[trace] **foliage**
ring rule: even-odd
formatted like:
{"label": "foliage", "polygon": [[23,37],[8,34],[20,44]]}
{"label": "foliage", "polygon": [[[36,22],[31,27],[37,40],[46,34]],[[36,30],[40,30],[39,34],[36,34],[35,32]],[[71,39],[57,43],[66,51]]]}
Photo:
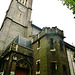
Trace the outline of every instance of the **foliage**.
{"label": "foliage", "polygon": [[71,10],[73,10],[73,14],[75,14],[75,0],[62,0],[63,5],[67,5],[67,7]]}

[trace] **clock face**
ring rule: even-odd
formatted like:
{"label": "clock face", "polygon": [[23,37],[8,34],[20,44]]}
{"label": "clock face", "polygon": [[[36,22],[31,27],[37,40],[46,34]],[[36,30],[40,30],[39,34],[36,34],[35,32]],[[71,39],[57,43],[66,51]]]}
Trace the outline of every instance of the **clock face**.
{"label": "clock face", "polygon": [[19,9],[21,12],[25,12],[25,8],[21,5],[20,4]]}

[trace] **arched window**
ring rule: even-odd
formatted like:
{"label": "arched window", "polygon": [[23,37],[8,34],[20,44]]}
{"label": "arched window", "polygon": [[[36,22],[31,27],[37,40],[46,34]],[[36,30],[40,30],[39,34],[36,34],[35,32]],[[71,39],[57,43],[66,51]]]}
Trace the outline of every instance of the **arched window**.
{"label": "arched window", "polygon": [[40,60],[37,60],[36,63],[36,75],[40,75]]}
{"label": "arched window", "polygon": [[24,5],[28,4],[27,3],[27,0],[16,0],[19,2],[23,4]]}

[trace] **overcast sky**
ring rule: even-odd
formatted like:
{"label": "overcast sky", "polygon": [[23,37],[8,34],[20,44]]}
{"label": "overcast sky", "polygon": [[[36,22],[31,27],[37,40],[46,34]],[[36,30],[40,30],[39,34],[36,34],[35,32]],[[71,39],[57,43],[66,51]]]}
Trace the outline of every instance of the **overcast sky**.
{"label": "overcast sky", "polygon": [[[52,27],[56,26],[60,29],[64,31],[64,34],[66,38],[65,37],[65,41],[71,44],[73,43],[75,46],[75,34],[74,36],[75,30],[75,19],[73,17],[75,16],[71,13],[73,12],[70,10],[65,6],[63,6],[61,1],[55,0],[33,0],[32,16],[31,19],[33,23],[34,24],[41,28],[46,27]],[[2,24],[4,17],[9,5],[11,0],[1,0],[0,3],[0,26]]]}

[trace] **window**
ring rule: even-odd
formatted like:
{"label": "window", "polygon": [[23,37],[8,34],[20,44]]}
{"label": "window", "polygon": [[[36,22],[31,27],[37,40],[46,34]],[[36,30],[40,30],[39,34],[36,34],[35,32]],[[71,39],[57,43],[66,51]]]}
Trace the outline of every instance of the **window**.
{"label": "window", "polygon": [[52,75],[56,75],[57,65],[55,62],[52,62],[51,65]]}
{"label": "window", "polygon": [[41,71],[40,70],[40,60],[37,60],[36,63],[37,68],[37,72]]}
{"label": "window", "polygon": [[38,43],[38,47],[37,50],[41,49],[40,48],[40,40],[38,40],[37,45]]}
{"label": "window", "polygon": [[40,48],[40,40],[38,40],[38,48]]}
{"label": "window", "polygon": [[54,49],[53,38],[50,38],[50,49]]}
{"label": "window", "polygon": [[66,68],[65,64],[64,66],[63,64],[63,75],[67,75]]}
{"label": "window", "polygon": [[25,0],[24,4],[26,5],[27,1],[28,0]]}
{"label": "window", "polygon": [[40,39],[38,42],[38,49],[40,46]]}
{"label": "window", "polygon": [[19,2],[23,4],[24,5],[26,5],[27,1],[28,0],[16,0]]}
{"label": "window", "polygon": [[36,63],[36,75],[39,75],[40,73],[40,60],[37,60]]}
{"label": "window", "polygon": [[63,51],[63,44],[61,40],[60,43],[60,50]]}

